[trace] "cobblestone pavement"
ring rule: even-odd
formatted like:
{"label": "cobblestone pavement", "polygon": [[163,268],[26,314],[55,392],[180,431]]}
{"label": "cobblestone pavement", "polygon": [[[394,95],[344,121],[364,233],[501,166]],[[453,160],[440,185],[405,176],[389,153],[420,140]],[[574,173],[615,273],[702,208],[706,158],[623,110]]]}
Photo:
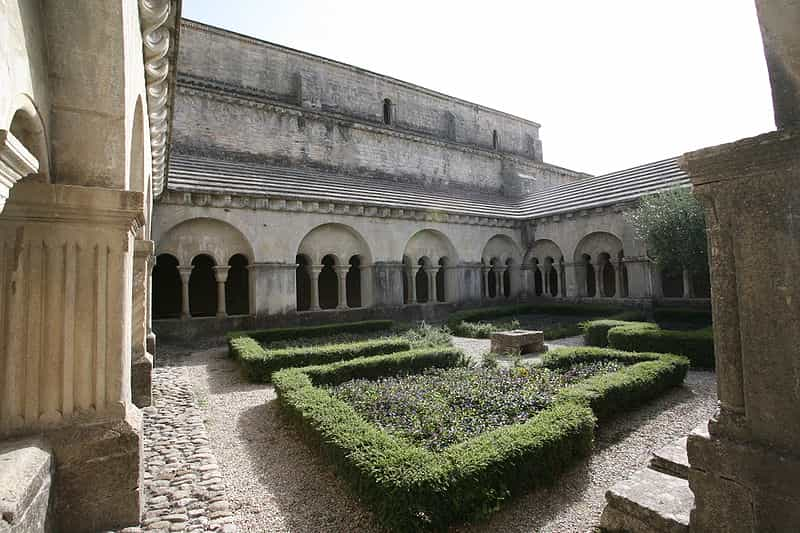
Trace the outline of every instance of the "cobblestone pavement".
{"label": "cobblestone pavement", "polygon": [[191,385],[178,368],[167,367],[153,369],[153,406],[144,409],[144,513],[141,527],[123,529],[120,533],[155,533],[180,531],[236,533],[238,529],[234,522],[217,462],[209,444],[209,439],[200,410],[196,404]]}

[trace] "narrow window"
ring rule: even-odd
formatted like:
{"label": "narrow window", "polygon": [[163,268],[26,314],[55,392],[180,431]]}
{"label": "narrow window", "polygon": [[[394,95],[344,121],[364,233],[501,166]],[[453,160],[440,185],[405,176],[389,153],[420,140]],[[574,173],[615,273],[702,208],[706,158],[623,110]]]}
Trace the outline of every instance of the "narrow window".
{"label": "narrow window", "polygon": [[392,116],[392,103],[390,99],[386,98],[383,102],[383,120],[385,124],[390,125],[392,122],[393,117]]}
{"label": "narrow window", "polygon": [[494,150],[498,149],[499,142],[499,138],[497,130],[493,130],[492,139],[492,145]]}

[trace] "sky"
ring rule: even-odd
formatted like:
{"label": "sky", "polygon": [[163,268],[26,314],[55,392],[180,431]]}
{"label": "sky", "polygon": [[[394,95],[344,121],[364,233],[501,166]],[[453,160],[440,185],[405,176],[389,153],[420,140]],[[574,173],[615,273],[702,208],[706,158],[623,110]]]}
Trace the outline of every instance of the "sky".
{"label": "sky", "polygon": [[230,30],[341,61],[539,122],[545,162],[597,175],[683,154],[692,150],[763,133],[775,129],[768,77],[753,0],[405,0],[394,2],[375,0],[183,0],[183,16]]}

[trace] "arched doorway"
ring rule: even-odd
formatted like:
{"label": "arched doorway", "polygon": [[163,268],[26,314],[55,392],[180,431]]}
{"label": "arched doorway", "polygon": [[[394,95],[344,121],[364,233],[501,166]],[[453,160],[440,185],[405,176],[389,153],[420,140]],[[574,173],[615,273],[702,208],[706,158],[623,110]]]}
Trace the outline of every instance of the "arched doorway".
{"label": "arched doorway", "polygon": [[559,273],[558,271],[559,265],[550,259],[549,263],[549,267],[547,271],[548,281],[549,295],[552,297],[557,297],[559,294]]}
{"label": "arched doorway", "polygon": [[332,309],[337,307],[339,299],[338,288],[338,277],[335,270],[336,262],[336,258],[331,255],[326,255],[322,260],[322,268],[319,275],[318,284],[319,303],[321,309]]}
{"label": "arched doorway", "polygon": [[346,300],[348,307],[354,308],[361,307],[361,260],[359,256],[354,256],[349,259],[350,268],[346,275]]}
{"label": "arched doorway", "polygon": [[178,259],[169,254],[162,254],[157,256],[152,275],[152,285],[153,296],[152,311],[154,319],[173,318],[181,317],[182,283],[178,269]]}
{"label": "arched doorway", "polygon": [[226,305],[226,311],[228,315],[244,315],[249,314],[249,273],[247,269],[248,264],[248,260],[243,254],[236,254],[228,260],[229,269],[225,285]]}
{"label": "arched doorway", "polygon": [[189,280],[189,294],[190,314],[194,317],[215,316],[217,309],[217,285],[215,275],[213,269],[215,265],[214,259],[204,253],[195,257],[192,261],[193,268]]}
{"label": "arched doorway", "polygon": [[609,297],[614,297],[616,292],[616,270],[607,253],[600,254],[602,285],[602,296]]}
{"label": "arched doorway", "polygon": [[587,254],[584,254],[582,258],[584,264],[586,295],[589,297],[595,297],[597,294],[596,280],[595,269],[591,261],[591,257]]}
{"label": "arched doorway", "polygon": [[541,269],[539,264],[537,260],[534,260],[533,268],[534,284],[534,294],[537,296],[541,296],[543,293],[543,278]]}

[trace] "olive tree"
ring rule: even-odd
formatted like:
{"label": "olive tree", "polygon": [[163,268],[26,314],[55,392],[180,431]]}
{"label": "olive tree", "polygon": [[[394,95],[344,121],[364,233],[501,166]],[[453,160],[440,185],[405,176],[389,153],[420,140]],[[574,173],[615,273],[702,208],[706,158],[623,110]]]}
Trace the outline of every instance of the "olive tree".
{"label": "olive tree", "polygon": [[626,214],[626,218],[633,228],[637,236],[647,243],[648,255],[665,271],[679,271],[684,268],[693,273],[708,272],[707,243],[706,229],[703,208],[688,187],[679,187],[641,198],[639,206]]}

